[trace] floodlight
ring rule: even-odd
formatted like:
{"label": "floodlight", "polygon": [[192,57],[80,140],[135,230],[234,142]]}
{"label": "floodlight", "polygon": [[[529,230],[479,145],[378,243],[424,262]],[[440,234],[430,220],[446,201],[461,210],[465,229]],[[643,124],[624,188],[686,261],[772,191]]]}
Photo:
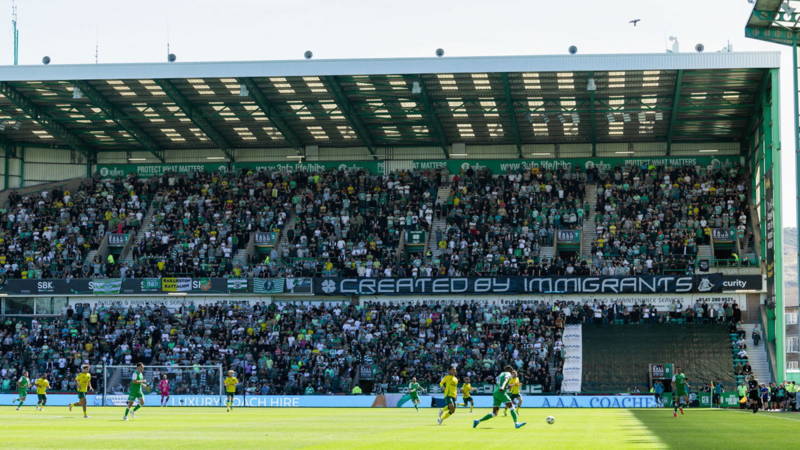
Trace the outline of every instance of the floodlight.
{"label": "floodlight", "polygon": [[596,91],[597,88],[595,80],[593,77],[590,77],[587,82],[587,91]]}

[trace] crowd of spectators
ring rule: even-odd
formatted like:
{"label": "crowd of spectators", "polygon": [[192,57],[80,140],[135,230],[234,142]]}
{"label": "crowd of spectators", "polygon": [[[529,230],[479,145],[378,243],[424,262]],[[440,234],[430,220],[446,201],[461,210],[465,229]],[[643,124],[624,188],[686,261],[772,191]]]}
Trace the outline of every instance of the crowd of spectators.
{"label": "crowd of spectators", "polygon": [[584,204],[586,173],[579,169],[540,170],[536,169],[507,174],[493,174],[487,169],[471,169],[452,177],[450,197],[445,208],[447,226],[443,236],[437,236],[438,252],[434,260],[435,274],[441,276],[531,275],[539,273],[550,273],[567,269],[540,259],[540,247],[553,245],[554,230],[579,229],[589,208]]}
{"label": "crowd of spectators", "polygon": [[602,275],[629,275],[671,272],[686,273],[693,271],[699,245],[708,244],[713,229],[717,228],[743,236],[747,225],[747,200],[744,174],[740,165],[729,162],[716,165],[671,167],[644,164],[618,167],[599,174],[596,214],[597,236],[592,248],[591,273]]}
{"label": "crowd of spectators", "polygon": [[[57,318],[14,319],[6,317],[0,325],[0,388],[9,392],[22,370],[29,370],[33,376],[48,371],[54,391],[73,391],[73,380],[82,364],[92,364],[98,392],[104,392],[102,366],[131,365],[141,360],[148,366],[185,366],[184,370],[157,369],[157,373],[170,373],[174,393],[216,393],[219,371],[201,366],[217,365],[236,372],[247,394],[350,393],[355,385],[370,386],[367,391],[398,392],[414,377],[436,393],[436,384],[449,367],[455,366],[460,377],[470,376],[474,385],[491,384],[499,366],[513,364],[526,385],[540,385],[543,392],[559,392],[564,353],[562,337],[565,324],[581,323],[595,326],[675,322],[730,325],[736,375],[752,375],[746,354],[748,342],[740,326],[741,312],[736,304],[676,303],[663,305],[563,301],[553,305],[542,302],[419,302],[394,303],[374,302],[355,304],[340,302],[312,303],[260,303],[232,302],[174,307],[151,303],[136,307],[115,304],[73,305]],[[124,377],[109,377],[109,392],[124,391]],[[754,334],[754,343],[760,341],[760,331]]]}
{"label": "crowd of spectators", "polygon": [[173,275],[196,276],[224,276],[233,274],[233,255],[247,245],[252,232],[280,232],[287,220],[298,189],[306,183],[306,175],[300,172],[292,173],[277,171],[241,171],[229,173],[210,173],[196,172],[184,175],[164,175],[156,179],[154,183],[161,197],[159,206],[152,219],[152,224],[133,249],[134,263],[125,276],[146,277]]}
{"label": "crowd of spectators", "polygon": [[[551,380],[550,367],[560,370],[564,319],[559,309],[543,304],[461,302],[457,303],[352,304],[346,303],[239,303],[233,304],[185,305],[173,310],[162,305],[122,306],[74,305],[59,317],[28,320],[5,318],[0,326],[0,377],[3,385],[12,387],[22,370],[29,370],[33,377],[48,371],[53,391],[74,391],[73,380],[83,363],[93,364],[96,390],[103,392],[102,365],[130,365],[142,360],[148,366],[168,365],[197,366],[218,364],[236,371],[245,392],[262,394],[335,393],[348,393],[357,382],[369,382],[381,389],[397,391],[413,377],[434,386],[451,365],[457,365],[459,374],[472,376],[473,383],[490,383],[504,364],[514,364],[526,384],[541,384],[546,392],[559,389]],[[206,389],[213,374],[199,368],[182,372],[187,381],[173,384],[173,394]]]}
{"label": "crowd of spectators", "polygon": [[[468,168],[455,175],[443,170],[404,170],[381,175],[353,169],[331,169],[320,171],[243,170],[225,173],[166,174],[143,181],[132,176],[116,179],[89,179],[74,193],[55,189],[25,196],[10,194],[0,238],[0,272],[9,277],[47,278],[90,276],[154,277],[161,276],[352,276],[375,277],[405,276],[580,275],[628,275],[666,273],[689,273],[693,270],[699,245],[707,244],[714,228],[742,237],[747,228],[746,191],[741,166],[728,162],[707,166],[622,166],[603,171],[561,168],[548,170],[536,168],[512,173],[494,174],[486,168]],[[565,253],[543,256],[540,249],[552,246],[556,230],[579,230],[591,210],[585,199],[586,182],[598,182],[595,220],[597,233],[589,259]],[[152,199],[156,203],[151,221],[131,248],[132,263],[107,262],[102,255],[85,264],[85,257],[108,232],[137,234]],[[398,250],[405,232],[432,233],[433,248],[415,252]],[[254,232],[267,233],[275,238],[270,251],[254,252],[235,263],[234,256],[247,246]],[[436,204],[439,187],[449,188],[447,201]],[[431,228],[436,218],[445,222],[444,228]]]}
{"label": "crowd of spectators", "polygon": [[102,180],[86,179],[75,192],[58,188],[23,196],[15,192],[9,193],[6,207],[1,212],[2,227],[0,231],[0,275],[9,278],[61,278],[107,276],[105,261],[85,261],[90,250],[97,247],[107,233],[125,233],[137,229],[146,212],[154,192],[152,184],[132,176],[124,178]]}
{"label": "crowd of spectators", "polygon": [[440,174],[436,171],[398,171],[388,175],[369,174],[365,171],[337,170],[312,174],[308,178],[308,182],[299,186],[294,204],[295,227],[287,229],[286,240],[279,252],[284,275],[307,276],[352,276],[377,277],[403,276],[406,266],[396,253],[403,233],[410,231],[430,231]]}

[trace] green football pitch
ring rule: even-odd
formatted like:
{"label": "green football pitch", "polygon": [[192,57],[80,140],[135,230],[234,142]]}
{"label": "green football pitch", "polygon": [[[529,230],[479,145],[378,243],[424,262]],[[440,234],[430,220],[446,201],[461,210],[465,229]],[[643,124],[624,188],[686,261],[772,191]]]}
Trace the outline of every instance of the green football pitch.
{"label": "green football pitch", "polygon": [[[146,407],[140,410],[133,421],[122,422],[123,408],[90,408],[90,419],[84,419],[79,411],[68,412],[66,407],[50,407],[41,413],[30,406],[17,411],[12,407],[1,407],[0,412],[0,448],[108,449],[115,448],[199,449],[204,448],[234,449],[355,448],[510,448],[514,449],[529,448],[701,448],[738,449],[796,448],[800,414],[761,413],[715,410],[688,410],[685,416],[674,419],[670,410],[576,409],[522,409],[521,418],[529,423],[521,429],[514,429],[511,418],[500,416],[471,429],[472,419],[482,416],[487,410],[476,410],[473,414],[462,408],[441,426],[436,425],[436,409],[390,409],[237,409],[229,413],[222,408],[170,408]],[[556,418],[555,424],[549,426],[544,420],[549,414]]]}

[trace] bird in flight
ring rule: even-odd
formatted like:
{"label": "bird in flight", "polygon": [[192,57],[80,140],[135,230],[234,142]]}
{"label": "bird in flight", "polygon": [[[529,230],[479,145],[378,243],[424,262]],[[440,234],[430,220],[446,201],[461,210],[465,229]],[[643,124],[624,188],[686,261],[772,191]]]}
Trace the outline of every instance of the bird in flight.
{"label": "bird in flight", "polygon": [[629,23],[633,24],[634,27],[636,27],[638,23],[642,19],[632,19],[634,20],[630,20]]}

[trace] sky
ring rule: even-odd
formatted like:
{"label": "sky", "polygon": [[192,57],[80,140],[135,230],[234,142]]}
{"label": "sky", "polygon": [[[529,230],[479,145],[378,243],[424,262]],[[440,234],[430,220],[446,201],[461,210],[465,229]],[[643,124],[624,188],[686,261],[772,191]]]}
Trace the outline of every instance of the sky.
{"label": "sky", "polygon": [[[443,48],[446,56],[520,55],[566,54],[569,45],[576,45],[580,54],[624,53],[664,53],[669,35],[677,36],[683,52],[693,52],[696,43],[703,43],[707,52],[719,51],[730,42],[734,51],[781,51],[781,124],[784,227],[796,225],[791,53],[787,47],[744,38],[744,28],[753,6],[746,0],[582,0],[553,1],[533,0],[410,0],[399,1],[372,0],[137,0],[124,2],[117,0],[17,0],[20,34],[20,64],[39,64],[44,55],[50,56],[53,64],[94,63],[97,49],[99,63],[146,62],[166,61],[167,43],[180,61],[220,61],[301,59],[305,50],[311,50],[316,58],[434,57],[435,48]],[[12,64],[11,0],[0,0],[0,20],[7,19],[6,32],[0,32],[0,64]],[[627,21],[641,18],[636,28]]]}

